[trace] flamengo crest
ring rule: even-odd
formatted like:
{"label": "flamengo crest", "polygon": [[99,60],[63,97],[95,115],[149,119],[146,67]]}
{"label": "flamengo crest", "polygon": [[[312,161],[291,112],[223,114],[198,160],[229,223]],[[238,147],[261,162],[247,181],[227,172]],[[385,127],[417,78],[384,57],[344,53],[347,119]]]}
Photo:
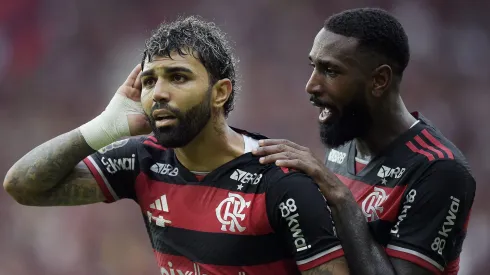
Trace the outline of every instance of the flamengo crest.
{"label": "flamengo crest", "polygon": [[216,209],[216,215],[218,220],[222,225],[221,230],[224,231],[236,232],[236,228],[240,232],[246,231],[244,230],[247,228],[239,224],[245,219],[245,215],[243,211],[250,206],[250,201],[246,202],[244,198],[240,194],[229,193],[227,198],[222,201],[221,202]]}

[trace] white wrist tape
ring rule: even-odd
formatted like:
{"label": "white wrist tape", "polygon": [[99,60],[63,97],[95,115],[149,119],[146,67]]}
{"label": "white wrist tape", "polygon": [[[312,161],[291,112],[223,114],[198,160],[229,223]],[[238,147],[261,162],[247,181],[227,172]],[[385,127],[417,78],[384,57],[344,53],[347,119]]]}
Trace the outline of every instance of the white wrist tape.
{"label": "white wrist tape", "polygon": [[132,114],[144,114],[142,106],[140,102],[136,102],[120,94],[116,93],[104,111],[99,116],[79,127],[80,130],[88,145],[95,150],[98,150],[123,137],[130,136],[130,132],[127,115]]}

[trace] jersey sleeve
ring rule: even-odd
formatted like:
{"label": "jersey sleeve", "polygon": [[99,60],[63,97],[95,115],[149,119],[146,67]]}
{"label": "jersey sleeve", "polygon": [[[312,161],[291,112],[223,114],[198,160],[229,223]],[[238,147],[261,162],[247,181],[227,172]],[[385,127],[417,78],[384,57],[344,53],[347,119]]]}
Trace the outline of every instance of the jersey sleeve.
{"label": "jersey sleeve", "polygon": [[266,195],[267,212],[273,230],[283,238],[285,244],[291,251],[294,256],[299,269],[302,271],[313,268],[343,255],[343,251],[340,244],[340,240],[336,236],[335,230],[330,210],[325,199],[312,179],[301,173],[293,172],[271,183]]}
{"label": "jersey sleeve", "polygon": [[125,198],[136,200],[135,190],[134,186],[136,178],[139,173],[138,148],[140,143],[138,138],[131,138],[115,142],[101,149],[83,160],[93,175],[106,198],[106,203],[110,203]]}
{"label": "jersey sleeve", "polygon": [[431,271],[435,274],[454,274],[446,272],[458,267],[459,256],[465,236],[470,213],[474,198],[476,185],[475,181],[466,167],[452,160],[442,160],[432,164],[421,174],[420,178],[407,188],[395,226],[391,230],[391,239],[387,247],[388,255],[410,261]]}

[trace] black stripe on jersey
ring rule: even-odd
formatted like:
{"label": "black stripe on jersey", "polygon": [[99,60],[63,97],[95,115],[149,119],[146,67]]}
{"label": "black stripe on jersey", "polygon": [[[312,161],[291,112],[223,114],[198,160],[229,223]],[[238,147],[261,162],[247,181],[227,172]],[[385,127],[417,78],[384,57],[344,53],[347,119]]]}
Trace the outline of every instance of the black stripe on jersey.
{"label": "black stripe on jersey", "polygon": [[154,224],[150,224],[146,218],[145,223],[151,239],[152,247],[159,252],[177,256],[183,256],[195,262],[218,265],[247,266],[263,264],[294,257],[288,252],[289,250],[276,234],[261,235],[255,236],[234,235],[222,233],[218,233],[198,232],[179,228],[167,227],[160,227]]}
{"label": "black stripe on jersey", "polygon": [[[157,181],[167,184],[208,186],[233,191],[237,191],[237,185],[243,185],[239,192],[256,194],[263,193],[267,190],[268,183],[272,177],[277,178],[277,173],[284,174],[285,172],[275,165],[263,165],[259,163],[257,158],[248,153],[220,167],[209,174],[200,181],[190,172],[173,158],[166,157],[157,163],[151,158],[145,158],[141,160],[140,169],[145,174],[151,179]],[[158,170],[155,165],[159,165],[164,168]],[[170,173],[176,169],[174,173]]]}

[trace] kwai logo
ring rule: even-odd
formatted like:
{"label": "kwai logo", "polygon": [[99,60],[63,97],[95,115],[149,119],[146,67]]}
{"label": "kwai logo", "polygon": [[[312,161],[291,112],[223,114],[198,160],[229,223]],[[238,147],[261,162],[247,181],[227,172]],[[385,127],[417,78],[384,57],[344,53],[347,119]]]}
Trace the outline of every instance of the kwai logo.
{"label": "kwai logo", "polygon": [[431,245],[431,248],[439,254],[442,255],[446,244],[446,239],[447,239],[455,224],[456,219],[459,208],[460,201],[458,198],[451,196],[451,204],[448,211],[447,215],[441,229],[438,232],[438,234]]}
{"label": "kwai logo", "polygon": [[129,171],[134,170],[135,166],[135,154],[132,154],[131,158],[123,158],[115,159],[103,157],[101,159],[102,164],[105,165],[105,169],[110,173],[113,174],[119,171],[123,170],[127,170]]}
{"label": "kwai logo", "polygon": [[299,213],[297,213],[298,208],[293,198],[289,198],[284,202],[279,203],[279,209],[283,218],[287,221],[290,231],[292,235],[297,252],[299,252],[311,248],[311,245],[307,244],[305,237],[302,233],[302,229],[300,228],[299,219]]}

